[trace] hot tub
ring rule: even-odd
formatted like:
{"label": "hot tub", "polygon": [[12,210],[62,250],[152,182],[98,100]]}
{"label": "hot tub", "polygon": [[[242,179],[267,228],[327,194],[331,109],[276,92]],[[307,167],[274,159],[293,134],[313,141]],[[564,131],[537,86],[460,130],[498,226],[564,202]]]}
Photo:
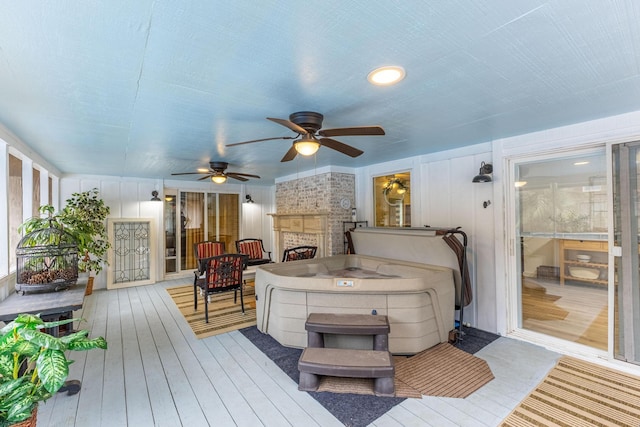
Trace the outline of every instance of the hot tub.
{"label": "hot tub", "polygon": [[[453,270],[447,267],[361,255],[337,255],[332,257],[264,265],[258,267],[255,275],[257,324],[259,330],[272,336],[282,345],[303,348],[307,346],[306,319],[310,313],[343,313],[387,315],[390,323],[389,350],[395,354],[414,354],[448,340],[448,334],[454,327],[455,284]],[[350,347],[354,348],[367,347],[370,337],[350,337],[331,336],[324,339],[328,346]]]}

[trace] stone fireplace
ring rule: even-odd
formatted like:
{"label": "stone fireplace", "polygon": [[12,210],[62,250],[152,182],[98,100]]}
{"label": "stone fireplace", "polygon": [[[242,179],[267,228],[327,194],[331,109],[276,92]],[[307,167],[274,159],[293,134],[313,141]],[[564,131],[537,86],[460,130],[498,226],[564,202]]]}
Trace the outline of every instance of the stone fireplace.
{"label": "stone fireplace", "polygon": [[272,215],[276,241],[274,251],[274,260],[280,261],[284,249],[302,245],[309,245],[318,246],[317,258],[344,253],[343,221],[351,221],[351,207],[355,205],[355,176],[351,174],[338,172],[329,172],[279,183],[276,184],[276,213]]}
{"label": "stone fireplace", "polygon": [[328,231],[327,222],[328,214],[323,213],[317,214],[270,214],[273,218],[274,230],[276,234],[275,249],[275,254],[282,254],[284,249],[302,245],[312,245],[318,247],[316,257],[325,257],[329,252],[327,247],[328,239],[327,240]]}

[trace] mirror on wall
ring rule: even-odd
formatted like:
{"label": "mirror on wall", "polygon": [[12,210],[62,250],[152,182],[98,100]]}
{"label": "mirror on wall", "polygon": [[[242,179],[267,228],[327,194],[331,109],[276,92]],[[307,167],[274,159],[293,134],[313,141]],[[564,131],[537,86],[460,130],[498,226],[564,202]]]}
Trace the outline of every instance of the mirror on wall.
{"label": "mirror on wall", "polygon": [[373,179],[375,211],[375,227],[411,227],[411,199],[410,172],[402,172],[380,176]]}

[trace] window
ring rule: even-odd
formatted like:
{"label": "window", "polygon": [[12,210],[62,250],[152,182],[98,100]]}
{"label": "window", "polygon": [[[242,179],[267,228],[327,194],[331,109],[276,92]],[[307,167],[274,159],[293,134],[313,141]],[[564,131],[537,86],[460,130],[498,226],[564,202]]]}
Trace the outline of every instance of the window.
{"label": "window", "polygon": [[375,227],[411,227],[411,215],[410,172],[403,172],[394,174],[376,177],[374,179]]}
{"label": "window", "polygon": [[21,237],[18,231],[18,227],[23,221],[23,197],[22,174],[22,161],[17,157],[10,154],[9,157],[9,243],[9,271],[15,271],[16,267],[16,248]]}
{"label": "window", "polygon": [[40,215],[39,211],[40,203],[40,171],[34,168],[33,171],[32,199],[32,217],[36,217]]}

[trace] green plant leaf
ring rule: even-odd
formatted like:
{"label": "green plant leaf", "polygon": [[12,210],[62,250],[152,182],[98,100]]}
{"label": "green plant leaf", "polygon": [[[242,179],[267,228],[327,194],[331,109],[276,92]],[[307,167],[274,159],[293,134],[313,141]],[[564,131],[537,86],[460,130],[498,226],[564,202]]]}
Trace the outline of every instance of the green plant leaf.
{"label": "green plant leaf", "polygon": [[51,328],[71,323],[75,321],[80,321],[83,319],[75,318],[73,319],[65,319],[57,321],[45,322],[43,323],[42,327],[45,328]]}
{"label": "green plant leaf", "polygon": [[[4,384],[5,379],[12,377],[13,369],[13,358],[10,353],[5,352],[1,351],[0,354],[0,389]],[[1,391],[0,394],[1,396]]]}
{"label": "green plant leaf", "polygon": [[20,332],[25,339],[34,344],[48,349],[66,350],[65,344],[58,338],[52,336],[46,333],[35,330],[29,330],[31,329]]}
{"label": "green plant leaf", "polygon": [[25,398],[29,398],[33,390],[34,386],[33,384],[27,381],[24,381],[16,387],[9,393],[2,398],[2,402],[0,405],[0,410],[5,411],[9,411],[19,402],[24,401]]}
{"label": "green plant leaf", "polygon": [[41,328],[44,322],[38,315],[26,314],[19,314],[14,321],[18,329],[29,329],[33,330]]}
{"label": "green plant leaf", "polygon": [[9,401],[5,397],[11,394],[23,384],[27,381],[27,377],[20,377],[16,379],[3,380],[0,384],[0,407]]}
{"label": "green plant leaf", "polygon": [[19,340],[13,345],[12,352],[16,353],[22,356],[32,357],[36,355],[40,351],[40,346],[31,342],[23,340]]}
{"label": "green plant leaf", "polygon": [[107,350],[107,344],[106,340],[102,337],[92,339],[86,339],[76,340],[68,343],[68,349],[76,351],[83,351],[98,348]]}
{"label": "green plant leaf", "polygon": [[30,417],[33,407],[35,403],[31,398],[27,396],[25,398],[15,401],[13,406],[8,410],[7,416],[7,420],[14,423],[18,422],[23,421]]}
{"label": "green plant leaf", "polygon": [[48,392],[53,393],[57,392],[64,383],[68,375],[69,371],[68,367],[69,363],[66,358],[64,352],[59,350],[47,349],[41,353],[36,362],[36,367],[38,370],[38,375],[43,385]]}
{"label": "green plant leaf", "polygon": [[3,352],[11,351],[16,342],[16,339],[13,333],[13,328],[10,329],[10,330],[0,337],[0,353],[5,353]]}

